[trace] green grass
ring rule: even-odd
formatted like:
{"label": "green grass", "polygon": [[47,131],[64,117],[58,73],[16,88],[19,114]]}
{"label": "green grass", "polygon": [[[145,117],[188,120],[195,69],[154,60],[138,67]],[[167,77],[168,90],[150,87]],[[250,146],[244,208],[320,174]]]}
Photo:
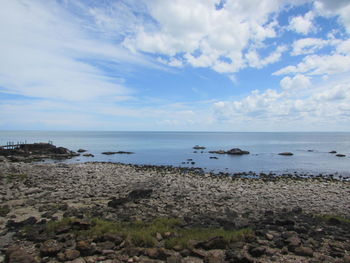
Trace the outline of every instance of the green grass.
{"label": "green grass", "polygon": [[318,215],[316,216],[326,221],[331,220],[329,219],[334,218],[340,221],[341,222],[350,224],[350,219],[340,216],[325,214],[327,215]]}
{"label": "green grass", "polygon": [[1,206],[0,209],[0,215],[1,217],[5,217],[10,211],[10,209],[8,205],[3,205],[5,206]]}
{"label": "green grass", "polygon": [[65,227],[71,225],[74,221],[74,219],[69,217],[65,217],[58,221],[49,221],[46,226],[46,230],[50,233],[54,233],[57,230],[63,227]]}
{"label": "green grass", "polygon": [[176,246],[180,246],[182,248],[187,248],[191,247],[191,240],[200,241],[205,241],[213,237],[223,237],[227,243],[231,243],[239,241],[244,239],[250,236],[254,236],[254,232],[249,228],[238,230],[225,230],[221,228],[191,228],[189,229],[180,229],[177,234],[177,236],[166,240],[165,245],[167,248],[172,248]]}
{"label": "green grass", "polygon": [[15,180],[20,179],[18,180],[23,180],[27,179],[28,176],[25,174],[7,174],[5,177],[10,180]]}
{"label": "green grass", "polygon": [[[219,228],[185,228],[181,227],[181,220],[174,218],[159,218],[149,222],[140,221],[128,222],[121,222],[111,221],[95,218],[90,220],[91,226],[88,230],[73,231],[77,235],[83,238],[94,239],[104,236],[106,234],[114,234],[119,235],[125,239],[128,242],[136,246],[143,247],[154,247],[157,243],[156,234],[159,233],[164,237],[167,232],[172,234],[164,240],[165,247],[170,248],[177,246],[184,248],[191,247],[192,240],[199,241],[205,241],[213,237],[221,236],[228,243],[235,242],[254,235],[253,231],[250,229],[242,229],[237,231],[231,230],[226,230]],[[47,224],[47,231],[52,232],[60,228],[73,223],[75,219],[69,218],[65,218],[59,221],[52,221]]]}

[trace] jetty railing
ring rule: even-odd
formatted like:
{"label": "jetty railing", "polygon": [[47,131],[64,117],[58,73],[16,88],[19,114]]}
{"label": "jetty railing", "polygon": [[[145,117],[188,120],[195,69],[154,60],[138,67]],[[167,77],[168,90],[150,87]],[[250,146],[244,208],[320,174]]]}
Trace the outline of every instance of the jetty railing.
{"label": "jetty railing", "polygon": [[[5,144],[7,145],[0,146],[0,149],[8,149],[8,150],[12,149],[16,149],[20,148],[25,145],[30,144],[25,140],[24,142],[20,141],[15,142],[11,141],[9,141]],[[53,145],[53,141],[49,140],[48,143],[49,144]]]}

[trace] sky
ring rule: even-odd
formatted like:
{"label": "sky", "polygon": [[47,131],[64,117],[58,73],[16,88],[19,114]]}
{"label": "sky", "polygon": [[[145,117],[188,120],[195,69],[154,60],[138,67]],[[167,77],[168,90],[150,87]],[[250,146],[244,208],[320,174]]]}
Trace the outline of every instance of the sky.
{"label": "sky", "polygon": [[0,0],[0,130],[71,130],[170,131],[350,131],[350,0],[343,0]]}

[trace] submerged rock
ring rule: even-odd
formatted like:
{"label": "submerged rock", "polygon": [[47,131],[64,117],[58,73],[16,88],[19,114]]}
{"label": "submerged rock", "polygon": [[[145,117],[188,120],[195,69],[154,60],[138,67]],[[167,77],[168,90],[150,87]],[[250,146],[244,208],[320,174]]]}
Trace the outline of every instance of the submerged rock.
{"label": "submerged rock", "polygon": [[202,150],[206,149],[206,147],[197,145],[193,147],[193,149],[198,150]]}
{"label": "submerged rock", "polygon": [[279,155],[286,156],[290,156],[295,155],[291,152],[282,152],[280,153],[279,154]]}
{"label": "submerged rock", "polygon": [[221,150],[213,151],[209,151],[209,153],[219,154],[223,154],[238,155],[250,154],[250,152],[245,150],[242,150],[238,148],[234,148],[228,151]]}
{"label": "submerged rock", "polygon": [[102,152],[102,154],[106,155],[121,154],[134,154],[134,152],[124,151],[117,151],[115,152],[110,151],[106,152]]}
{"label": "submerged rock", "polygon": [[346,157],[346,155],[344,154],[336,154],[337,157]]}

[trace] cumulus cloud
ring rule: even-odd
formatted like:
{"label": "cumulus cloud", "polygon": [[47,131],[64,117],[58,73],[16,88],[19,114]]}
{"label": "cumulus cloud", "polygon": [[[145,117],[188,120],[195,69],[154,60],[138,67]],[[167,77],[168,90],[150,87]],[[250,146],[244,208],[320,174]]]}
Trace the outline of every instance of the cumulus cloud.
{"label": "cumulus cloud", "polygon": [[315,8],[315,9],[318,14],[324,16],[338,16],[338,19],[341,24],[345,27],[348,33],[350,33],[350,2],[346,0],[318,0],[314,2]]}
{"label": "cumulus cloud", "polygon": [[263,61],[258,63],[255,57],[259,56],[256,50],[247,55],[249,62],[245,61],[244,50],[251,45],[260,43],[267,39],[276,37],[276,29],[278,25],[271,15],[277,12],[287,1],[229,1],[225,2],[221,9],[216,8],[217,0],[208,1],[186,0],[164,1],[155,0],[146,2],[151,15],[158,23],[159,28],[150,30],[140,25],[135,34],[128,37],[122,43],[131,50],[138,50],[149,53],[159,53],[171,57],[179,57],[186,63],[194,67],[207,67],[221,73],[231,73],[236,72],[250,64],[257,68],[278,61],[283,50],[282,46]]}
{"label": "cumulus cloud", "polygon": [[309,33],[315,29],[313,22],[314,15],[312,12],[308,12],[303,16],[296,16],[291,18],[289,25],[289,29],[301,34],[303,34],[305,35]]}
{"label": "cumulus cloud", "polygon": [[329,44],[329,41],[321,39],[315,38],[305,38],[301,39],[294,41],[292,45],[293,49],[291,54],[295,56],[295,55],[299,55],[312,54],[314,53],[328,44]]}
{"label": "cumulus cloud", "polygon": [[[267,90],[264,92],[254,91],[249,95],[239,100],[227,101],[220,101],[213,104],[213,115],[217,122],[229,126],[245,130],[269,130],[273,129],[277,130],[284,129],[294,130],[311,129],[333,129],[332,124],[337,125],[343,123],[343,129],[347,127],[346,123],[344,127],[343,120],[344,116],[350,116],[350,92],[349,77],[340,84],[329,83],[319,87],[311,84],[308,78],[302,75],[298,75],[293,78],[286,77],[281,82],[282,91]],[[290,89],[298,89],[298,92],[290,92]]]}

